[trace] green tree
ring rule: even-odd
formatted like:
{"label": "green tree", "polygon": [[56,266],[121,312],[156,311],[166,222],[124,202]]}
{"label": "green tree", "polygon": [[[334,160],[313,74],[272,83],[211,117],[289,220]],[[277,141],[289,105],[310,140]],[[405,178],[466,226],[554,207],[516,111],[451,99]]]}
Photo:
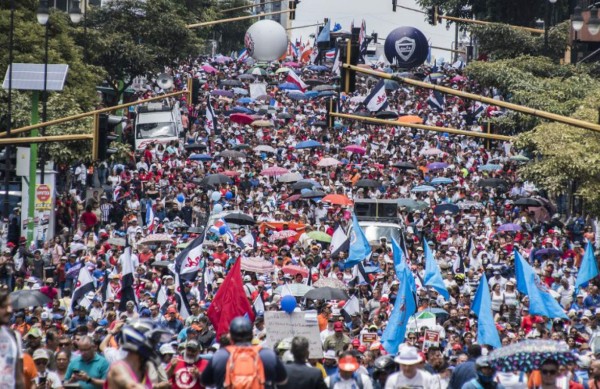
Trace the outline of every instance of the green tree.
{"label": "green tree", "polygon": [[106,70],[106,80],[119,96],[128,88],[136,77],[153,75],[162,72],[165,67],[172,66],[179,60],[183,60],[196,54],[199,42],[194,32],[185,26],[193,19],[180,3],[167,0],[123,0],[116,2],[111,2],[102,7],[92,9],[88,16],[87,37],[80,37],[87,42],[90,62]]}

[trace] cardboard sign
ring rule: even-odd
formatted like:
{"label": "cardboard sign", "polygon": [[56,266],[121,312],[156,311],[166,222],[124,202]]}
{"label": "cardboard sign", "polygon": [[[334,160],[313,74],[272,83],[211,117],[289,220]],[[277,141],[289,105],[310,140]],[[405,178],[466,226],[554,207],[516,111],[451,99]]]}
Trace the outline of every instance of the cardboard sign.
{"label": "cardboard sign", "polygon": [[263,345],[264,347],[273,348],[280,340],[296,336],[303,336],[307,338],[309,342],[309,358],[323,358],[323,352],[317,318],[315,312],[293,312],[291,315],[285,312],[271,311],[266,311],[264,317],[267,337]]}
{"label": "cardboard sign", "polygon": [[425,352],[430,348],[433,347],[440,347],[440,333],[436,331],[426,330],[425,330],[423,346],[422,350]]}
{"label": "cardboard sign", "polygon": [[369,344],[377,341],[378,339],[378,335],[375,333],[364,333],[362,334],[361,335],[361,343],[365,344]]}

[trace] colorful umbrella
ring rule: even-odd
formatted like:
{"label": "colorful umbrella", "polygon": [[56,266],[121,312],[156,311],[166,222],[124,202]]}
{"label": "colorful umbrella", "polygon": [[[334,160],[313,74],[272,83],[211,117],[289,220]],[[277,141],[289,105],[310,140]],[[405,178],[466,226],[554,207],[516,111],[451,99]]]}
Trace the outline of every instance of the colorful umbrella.
{"label": "colorful umbrella", "polygon": [[147,236],[138,242],[138,245],[149,244],[173,243],[173,240],[169,234],[152,234]]}
{"label": "colorful umbrella", "polygon": [[443,153],[440,149],[434,148],[430,148],[428,149],[423,151],[421,154],[429,156],[434,155],[438,155]]}
{"label": "colorful umbrella", "polygon": [[428,170],[439,170],[447,168],[450,165],[444,162],[434,162],[432,163],[431,163],[426,166]]}
{"label": "colorful umbrella", "polygon": [[254,151],[259,153],[263,152],[270,153],[276,153],[276,149],[268,145],[261,145],[257,146],[253,149]]}
{"label": "colorful umbrella", "polygon": [[317,164],[317,166],[322,167],[327,167],[336,166],[340,164],[341,162],[334,158],[330,157],[325,157],[327,158],[322,158]]}
{"label": "colorful umbrella", "polygon": [[295,149],[306,149],[322,147],[322,144],[319,142],[315,140],[308,140],[306,141],[300,142],[295,145]]}
{"label": "colorful umbrella", "polygon": [[333,237],[324,232],[320,231],[312,231],[307,234],[310,238],[320,242],[329,243],[331,242],[332,238]]}
{"label": "colorful umbrella", "polygon": [[230,121],[244,125],[250,124],[254,121],[253,117],[247,114],[241,113],[235,113],[231,115],[230,116]]}
{"label": "colorful umbrella", "polygon": [[421,185],[413,188],[411,191],[412,192],[418,193],[419,192],[425,192],[436,191],[435,187],[427,185]]}
{"label": "colorful umbrella", "polygon": [[484,164],[486,165],[482,165],[478,166],[478,171],[495,171],[500,170],[502,169],[502,165],[496,164]]}
{"label": "colorful umbrella", "polygon": [[289,82],[284,82],[286,83],[279,84],[278,87],[279,89],[284,90],[300,90],[299,86],[293,83]]}
{"label": "colorful umbrella", "polygon": [[446,177],[435,177],[437,178],[432,179],[430,183],[434,185],[445,185],[452,184],[455,182],[451,179]]}
{"label": "colorful umbrella", "polygon": [[278,181],[284,183],[296,182],[302,180],[303,176],[299,173],[295,172],[290,172],[292,173],[287,173],[278,177]]}
{"label": "colorful umbrella", "polygon": [[345,284],[340,280],[336,278],[322,277],[312,284],[313,287],[318,288],[327,287],[340,289],[345,290],[347,289],[347,285]]}
{"label": "colorful umbrella", "polygon": [[402,116],[398,117],[397,121],[401,123],[416,124],[422,124],[424,120],[420,117],[415,115],[404,115],[406,116]]}
{"label": "colorful umbrella", "polygon": [[251,123],[252,126],[267,127],[273,127],[273,123],[271,121],[265,120],[257,120]]}
{"label": "colorful umbrella", "polygon": [[497,232],[514,232],[521,231],[522,229],[522,227],[520,225],[512,223],[506,223],[508,224],[504,224],[499,227],[498,226]]}
{"label": "colorful umbrella", "polygon": [[226,170],[221,173],[229,177],[235,177],[240,175],[240,173],[236,171],[230,170]]}
{"label": "colorful umbrella", "polygon": [[400,207],[406,207],[409,211],[418,210],[422,210],[426,209],[429,205],[425,202],[421,201],[417,201],[413,199],[409,198],[400,198],[397,200],[399,208]]}
{"label": "colorful umbrella", "polygon": [[321,201],[326,203],[338,205],[343,206],[349,206],[353,204],[352,200],[351,200],[346,196],[342,194],[329,194],[324,197]]}
{"label": "colorful umbrella", "polygon": [[201,68],[207,73],[213,73],[213,74],[218,72],[218,70],[212,66],[210,65],[203,65]]}
{"label": "colorful umbrella", "polygon": [[260,175],[264,176],[273,177],[284,175],[284,174],[289,173],[288,169],[281,167],[275,166],[267,168],[261,171]]}
{"label": "colorful umbrella", "polygon": [[191,154],[188,158],[189,160],[196,161],[210,161],[213,159],[212,156],[205,154]]}
{"label": "colorful umbrella", "polygon": [[296,274],[300,274],[304,277],[307,277],[309,273],[308,269],[305,268],[297,265],[286,265],[288,266],[283,266],[281,269],[284,274],[288,274],[294,276],[298,275]]}
{"label": "colorful umbrella", "polygon": [[291,69],[287,67],[283,67],[278,69],[275,71],[275,75],[276,74],[286,73],[290,71]]}
{"label": "colorful umbrella", "polygon": [[271,262],[264,260],[260,258],[252,257],[247,258],[242,256],[241,261],[241,269],[248,272],[258,273],[259,274],[264,274],[272,272],[274,270],[274,266]]}
{"label": "colorful umbrella", "polygon": [[354,153],[363,155],[366,153],[366,149],[360,146],[356,145],[349,145],[344,148],[346,151]]}
{"label": "colorful umbrella", "polygon": [[281,295],[285,293],[289,293],[296,297],[302,297],[309,291],[313,289],[313,287],[300,283],[293,283],[280,286],[274,292]]}
{"label": "colorful umbrella", "polygon": [[46,306],[51,300],[49,297],[37,290],[21,290],[10,293],[10,300],[13,310],[20,310],[29,307]]}
{"label": "colorful umbrella", "polygon": [[566,343],[561,341],[534,339],[536,340],[527,340],[505,346],[495,350],[488,355],[488,360],[491,365],[498,370],[506,372],[522,371],[527,373],[534,370],[539,370],[543,362],[549,359],[553,359],[561,366],[577,363],[578,359]]}

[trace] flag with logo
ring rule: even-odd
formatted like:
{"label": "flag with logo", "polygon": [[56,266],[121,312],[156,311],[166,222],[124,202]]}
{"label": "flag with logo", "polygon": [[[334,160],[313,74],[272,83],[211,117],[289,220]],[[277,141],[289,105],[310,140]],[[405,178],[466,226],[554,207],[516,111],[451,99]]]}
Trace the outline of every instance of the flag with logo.
{"label": "flag with logo", "polygon": [[205,120],[205,129],[209,135],[211,134],[218,135],[217,118],[214,112],[212,105],[210,95],[208,98],[205,114],[206,119]]}
{"label": "flag with logo", "polygon": [[363,18],[361,25],[359,34],[358,39],[359,53],[358,62],[361,63],[365,63],[365,58],[367,50],[366,28],[366,22]]}
{"label": "flag with logo", "polygon": [[371,91],[362,103],[367,107],[367,109],[372,112],[376,112],[384,109],[388,107],[387,95],[386,93],[384,80],[382,78],[378,83]]}
{"label": "flag with logo", "polygon": [[332,49],[325,52],[325,57],[327,61],[332,61],[335,59],[336,53],[336,49]]}
{"label": "flag with logo", "polygon": [[330,42],[330,20],[327,20],[327,21],[323,27],[316,40],[316,43],[326,43]]}
{"label": "flag with logo", "polygon": [[443,95],[441,92],[434,90],[435,91],[431,91],[430,95],[427,101],[428,105],[433,109],[437,110],[439,112],[443,112],[445,105],[445,100]]}
{"label": "flag with logo", "polygon": [[335,56],[332,68],[332,74],[337,75],[335,76],[340,76],[341,72],[341,71],[340,50],[338,48],[335,53]]}
{"label": "flag with logo", "polygon": [[121,297],[119,307],[119,311],[126,311],[126,302],[133,301],[137,307],[138,303],[134,287],[134,269],[132,249],[127,238],[126,236],[126,245],[123,253],[118,260],[121,264]]}
{"label": "flag with logo", "polygon": [[70,312],[74,312],[73,311],[85,297],[89,292],[94,292],[95,290],[94,280],[92,276],[86,266],[82,266],[79,273],[72,296],[71,303]]}
{"label": "flag with logo", "polygon": [[247,59],[249,58],[249,54],[247,50],[245,48],[239,52],[238,55],[237,61],[239,62],[243,62]]}
{"label": "flag with logo", "polygon": [[205,235],[202,234],[197,237],[182,251],[179,254],[175,259],[174,271],[177,275],[181,275],[183,279],[195,279],[200,268],[202,255],[202,246]]}
{"label": "flag with logo", "polygon": [[340,225],[335,229],[330,245],[330,249],[332,258],[338,258],[342,251],[347,253],[349,249],[350,239],[347,235],[342,226]]}
{"label": "flag with logo", "polygon": [[303,92],[308,88],[307,84],[305,84],[302,80],[293,70],[289,70],[286,79],[287,82],[290,82],[294,84],[299,87],[299,89]]}
{"label": "flag with logo", "polygon": [[517,283],[517,290],[523,294],[529,297],[529,310],[530,314],[544,316],[550,318],[561,318],[569,320],[563,309],[559,304],[557,300],[552,297],[547,286],[543,283],[533,269],[523,258],[515,248],[514,252],[515,262],[515,275]]}
{"label": "flag with logo", "polygon": [[350,235],[349,252],[343,268],[350,268],[356,265],[364,260],[369,257],[371,253],[371,249],[368,241],[366,237],[359,224],[355,214],[353,212],[352,218],[353,222],[351,234]]}
{"label": "flag with logo", "polygon": [[155,215],[153,210],[152,203],[149,199],[146,203],[146,224],[149,233],[153,233],[154,230],[156,226],[155,220]]}

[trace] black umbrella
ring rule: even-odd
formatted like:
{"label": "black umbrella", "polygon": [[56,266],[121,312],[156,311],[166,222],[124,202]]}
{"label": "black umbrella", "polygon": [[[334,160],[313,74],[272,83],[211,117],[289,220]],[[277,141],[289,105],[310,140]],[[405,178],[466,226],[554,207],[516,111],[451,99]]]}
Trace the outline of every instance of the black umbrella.
{"label": "black umbrella", "polygon": [[231,213],[227,215],[222,218],[227,222],[239,225],[254,225],[256,222],[252,216],[250,215],[245,214],[241,213]]}
{"label": "black umbrella", "polygon": [[156,261],[151,264],[152,267],[168,267],[171,263],[172,262],[166,261]]}
{"label": "black umbrella", "polygon": [[231,178],[225,175],[221,174],[211,174],[211,175],[204,177],[200,182],[201,185],[206,186],[214,186],[224,184],[231,184],[232,182]]}
{"label": "black umbrella", "polygon": [[440,215],[446,212],[451,212],[452,214],[456,214],[460,212],[460,208],[457,205],[453,204],[441,204],[436,206],[434,212],[436,215]]}
{"label": "black umbrella", "polygon": [[298,181],[291,186],[293,190],[298,191],[296,190],[308,189],[313,189],[311,188],[315,187],[315,183],[308,181]]}
{"label": "black umbrella", "polygon": [[318,79],[306,79],[308,80],[304,80],[305,84],[313,86],[317,85],[321,85],[326,84],[326,81]]}
{"label": "black umbrella", "polygon": [[516,206],[520,206],[527,207],[531,206],[532,207],[539,207],[543,205],[539,200],[532,198],[523,198],[516,200],[513,204]]}
{"label": "black umbrella", "polygon": [[39,291],[35,290],[21,290],[10,293],[10,297],[11,303],[14,310],[20,310],[28,307],[32,307],[43,306],[49,303],[51,300],[49,297]]}
{"label": "black umbrella", "polygon": [[487,179],[483,179],[478,182],[478,186],[483,187],[504,187],[506,188],[508,184],[505,180],[498,178],[489,178]]}
{"label": "black umbrella", "polygon": [[251,148],[251,146],[247,144],[237,144],[232,147],[233,150],[243,150]]}
{"label": "black umbrella", "polygon": [[200,234],[204,232],[204,227],[191,227],[189,228],[188,228],[187,232],[190,233]]}
{"label": "black umbrella", "polygon": [[305,298],[313,300],[347,300],[348,296],[346,292],[342,290],[337,288],[327,287],[320,287],[311,290],[307,292],[304,296]]}
{"label": "black umbrella", "polygon": [[237,77],[241,80],[251,80],[249,81],[255,80],[255,76],[250,74],[242,74],[238,76]]}
{"label": "black umbrella", "polygon": [[219,154],[219,156],[227,158],[231,158],[235,159],[240,158],[246,158],[246,154],[242,152],[233,150],[225,150]]}
{"label": "black umbrella", "polygon": [[382,185],[379,181],[371,179],[361,179],[356,182],[355,186],[357,187],[370,188],[378,188]]}
{"label": "black umbrella", "polygon": [[398,113],[390,111],[380,111],[382,112],[378,112],[375,116],[380,119],[396,119],[399,117]]}
{"label": "black umbrella", "polygon": [[293,117],[292,115],[286,112],[281,112],[283,113],[279,113],[277,116],[278,119],[292,119]]}
{"label": "black umbrella", "polygon": [[207,149],[207,146],[204,144],[200,144],[197,143],[193,144],[188,144],[184,146],[184,149],[190,151],[203,150]]}
{"label": "black umbrella", "polygon": [[371,117],[371,115],[369,111],[364,111],[364,110],[362,111],[357,111],[353,113],[354,115],[364,117]]}
{"label": "black umbrella", "polygon": [[327,127],[327,122],[320,120],[318,121],[316,121],[312,123],[313,126],[320,127]]}
{"label": "black umbrella", "polygon": [[326,193],[322,191],[318,190],[311,190],[303,193],[301,195],[302,198],[312,198],[325,197],[326,195]]}
{"label": "black umbrella", "polygon": [[416,169],[416,166],[413,164],[409,162],[400,162],[393,164],[392,167],[405,170]]}
{"label": "black umbrella", "polygon": [[323,85],[318,85],[311,89],[314,91],[324,91],[335,90],[335,86],[331,85],[321,84]]}

